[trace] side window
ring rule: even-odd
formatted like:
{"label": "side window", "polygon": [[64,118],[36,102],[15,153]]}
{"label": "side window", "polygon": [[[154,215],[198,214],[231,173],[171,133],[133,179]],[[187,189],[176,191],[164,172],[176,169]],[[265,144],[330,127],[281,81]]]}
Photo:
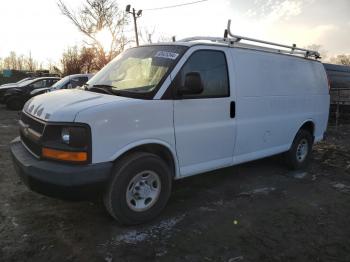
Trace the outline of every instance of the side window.
{"label": "side window", "polygon": [[43,81],[45,81],[44,87],[50,87],[52,84],[52,80],[51,79],[47,79]]}
{"label": "side window", "polygon": [[81,86],[87,82],[88,80],[88,78],[86,77],[79,77],[71,79],[71,81],[72,87],[70,88],[74,88],[76,87]]}
{"label": "side window", "polygon": [[50,82],[50,86],[51,86],[57,82],[58,82],[58,79],[53,79],[51,83]]}
{"label": "side window", "polygon": [[62,88],[63,89],[67,89],[72,87],[70,87],[71,85],[71,81],[69,80]]}
{"label": "side window", "polygon": [[186,62],[180,71],[178,75],[178,85],[184,85],[185,77],[187,73],[193,72],[197,72],[200,74],[204,89],[202,93],[197,95],[184,95],[184,97],[189,98],[197,98],[220,97],[225,97],[229,96],[229,86],[227,64],[224,52],[219,51],[207,50],[201,50],[193,53]]}
{"label": "side window", "polygon": [[46,81],[45,80],[41,80],[39,81],[38,81],[32,84],[32,87],[35,89],[41,88],[45,87]]}

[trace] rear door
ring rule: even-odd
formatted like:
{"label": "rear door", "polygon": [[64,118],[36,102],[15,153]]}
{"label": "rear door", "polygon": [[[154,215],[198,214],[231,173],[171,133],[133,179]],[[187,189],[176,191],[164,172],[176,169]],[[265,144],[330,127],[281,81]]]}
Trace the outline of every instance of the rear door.
{"label": "rear door", "polygon": [[185,74],[192,72],[198,72],[202,79],[204,90],[201,94],[195,95],[184,95],[175,98],[174,105],[174,124],[177,154],[179,162],[181,176],[187,176],[214,169],[231,165],[233,156],[234,142],[235,112],[233,95],[230,91],[230,83],[228,71],[228,61],[230,58],[227,48],[214,47],[209,49],[205,49],[200,47],[193,47],[189,54],[184,55],[185,62],[175,78],[173,87],[175,89],[184,84]]}

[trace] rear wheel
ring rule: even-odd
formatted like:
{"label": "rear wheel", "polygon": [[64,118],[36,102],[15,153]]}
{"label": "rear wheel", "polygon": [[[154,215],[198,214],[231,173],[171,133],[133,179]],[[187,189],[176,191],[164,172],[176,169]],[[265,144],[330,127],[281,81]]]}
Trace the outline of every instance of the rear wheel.
{"label": "rear wheel", "polygon": [[308,131],[304,129],[302,129],[298,131],[298,132],[289,151],[285,153],[286,161],[287,165],[292,169],[298,169],[303,168],[308,164],[310,157],[312,149],[313,142],[313,138],[312,134]]}
{"label": "rear wheel", "polygon": [[171,171],[165,162],[159,156],[149,153],[135,153],[126,157],[117,163],[112,174],[113,177],[104,195],[104,202],[107,210],[115,219],[121,223],[130,225],[143,223],[152,219],[158,215],[164,208],[170,196],[172,179]]}
{"label": "rear wheel", "polygon": [[22,100],[18,97],[11,97],[7,99],[6,104],[7,108],[11,110],[20,110],[22,109],[24,104]]}

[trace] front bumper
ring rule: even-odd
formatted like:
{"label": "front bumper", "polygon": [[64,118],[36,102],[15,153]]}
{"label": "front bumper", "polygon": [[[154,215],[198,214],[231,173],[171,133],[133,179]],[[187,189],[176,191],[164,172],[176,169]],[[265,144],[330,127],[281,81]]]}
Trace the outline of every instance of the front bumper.
{"label": "front bumper", "polygon": [[113,163],[109,162],[85,165],[81,166],[36,159],[23,145],[19,137],[18,137],[10,143],[10,149],[15,169],[23,182],[33,191],[52,197],[71,200],[91,199],[103,192],[110,175],[112,169]]}

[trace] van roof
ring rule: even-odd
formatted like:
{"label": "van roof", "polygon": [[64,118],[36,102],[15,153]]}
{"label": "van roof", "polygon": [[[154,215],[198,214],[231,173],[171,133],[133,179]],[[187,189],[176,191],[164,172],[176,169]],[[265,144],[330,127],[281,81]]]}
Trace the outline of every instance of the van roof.
{"label": "van roof", "polygon": [[199,45],[210,46],[217,46],[229,48],[237,48],[255,51],[265,52],[278,54],[281,55],[285,55],[298,58],[305,59],[312,61],[318,62],[322,63],[318,60],[310,58],[312,57],[307,57],[291,53],[284,52],[284,50],[281,50],[267,47],[263,46],[249,44],[243,43],[236,43],[233,45],[228,45],[228,43],[224,43],[209,41],[183,41],[179,40],[181,41],[169,42],[164,42],[141,45],[142,46],[151,46],[170,45],[174,45],[190,47]]}
{"label": "van roof", "polygon": [[216,45],[225,46],[229,48],[233,48],[236,47],[250,50],[267,52],[272,53],[283,54],[295,57],[303,58],[307,59],[314,58],[314,61],[317,61],[317,59],[321,58],[320,53],[317,51],[299,47],[296,44],[288,45],[281,43],[274,42],[233,34],[231,30],[231,21],[229,18],[223,37],[199,36],[189,37],[175,42],[175,37],[172,38],[174,42],[170,43],[163,43],[166,44],[175,44],[187,46],[189,47],[198,44],[199,41],[206,44],[211,45]]}

